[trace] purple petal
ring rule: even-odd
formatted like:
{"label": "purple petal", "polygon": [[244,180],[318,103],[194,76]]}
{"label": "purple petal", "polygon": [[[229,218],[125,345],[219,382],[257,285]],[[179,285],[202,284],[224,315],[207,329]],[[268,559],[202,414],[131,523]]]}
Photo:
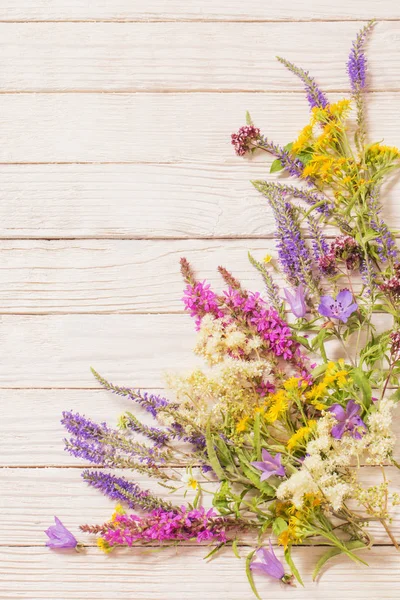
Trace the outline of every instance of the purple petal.
{"label": "purple petal", "polygon": [[347,416],[343,407],[339,404],[333,404],[329,409],[330,412],[334,414],[335,418],[339,421],[345,421],[346,417]]}
{"label": "purple petal", "polygon": [[358,310],[358,306],[355,302],[348,307],[342,310],[339,317],[342,322],[347,323],[348,318],[356,311]]}
{"label": "purple petal", "polygon": [[267,464],[261,461],[254,461],[250,463],[250,464],[257,469],[263,471],[269,470]]}
{"label": "purple petal", "polygon": [[343,421],[344,422],[340,422],[332,428],[331,433],[332,437],[336,439],[341,439],[345,431],[346,427],[346,423]]}
{"label": "purple petal", "polygon": [[347,404],[346,409],[346,417],[349,419],[359,414],[361,408],[359,404],[357,404],[354,400],[350,400]]}
{"label": "purple petal", "polygon": [[345,289],[339,292],[336,297],[336,302],[340,303],[343,307],[343,308],[347,308],[353,301],[353,296],[352,294],[349,290]]}
{"label": "purple petal", "polygon": [[261,483],[263,481],[264,481],[274,474],[275,474],[275,471],[271,471],[265,470],[262,474],[260,478]]}

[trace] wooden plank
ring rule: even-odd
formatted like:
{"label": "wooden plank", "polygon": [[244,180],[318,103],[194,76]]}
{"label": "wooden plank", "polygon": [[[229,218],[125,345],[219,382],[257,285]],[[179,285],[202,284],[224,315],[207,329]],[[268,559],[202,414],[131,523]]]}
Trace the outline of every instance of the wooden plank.
{"label": "wooden plank", "polygon": [[[121,385],[130,385],[134,387],[163,387],[164,371],[181,372],[203,363],[192,351],[195,342],[194,325],[188,315],[148,314],[107,314],[71,314],[67,315],[37,316],[3,315],[0,319],[0,342],[2,349],[3,361],[0,376],[0,386],[14,388],[61,388],[65,387],[80,388],[93,388],[93,378],[89,370],[91,364],[108,379]],[[344,356],[339,343],[329,342],[327,351],[332,360]],[[380,315],[375,322],[378,332],[391,327],[391,319],[386,315]]]}
{"label": "wooden plank", "polygon": [[[51,465],[65,467],[69,466],[76,467],[85,464],[65,453],[63,440],[66,435],[66,431],[59,421],[64,410],[71,410],[82,414],[96,422],[107,422],[110,427],[116,427],[119,416],[128,410],[134,412],[144,423],[155,425],[152,417],[131,401],[103,390],[99,389],[87,390],[61,389],[57,390],[35,389],[1,389],[2,418],[0,425],[0,467],[30,467]],[[398,419],[393,425],[396,436],[400,439],[400,423]],[[172,394],[167,390],[153,390],[156,392],[172,399]],[[395,458],[400,463],[400,445],[395,452]],[[131,378],[127,377],[122,383],[131,384]],[[97,383],[92,378],[91,384],[96,387]]]}
{"label": "wooden plank", "polygon": [[249,4],[244,4],[239,0],[231,0],[228,4],[222,0],[191,0],[183,5],[176,0],[171,0],[167,3],[162,0],[115,0],[111,3],[107,0],[97,0],[94,4],[88,0],[52,0],[49,4],[48,0],[2,0],[0,8],[0,20],[12,22],[20,20],[43,21],[59,20],[68,21],[80,20],[85,21],[103,20],[120,21],[128,20],[139,21],[189,20],[256,21],[327,20],[392,19],[399,19],[399,10],[393,0],[382,0],[379,4],[362,0],[354,0],[350,3],[342,0],[333,3],[328,0],[321,0],[317,3],[290,2],[286,1],[278,4],[269,0],[254,0]]}
{"label": "wooden plank", "polygon": [[[0,130],[0,163],[83,162],[110,162],[217,163],[226,162],[243,166],[244,160],[234,156],[229,134],[243,124],[245,109],[250,111],[256,123],[271,139],[284,144],[296,137],[299,130],[310,118],[306,100],[298,94],[226,94],[198,93],[189,94],[0,94],[0,112],[2,119]],[[370,95],[368,110],[372,140],[382,140],[391,145],[398,143],[400,136],[400,123],[392,116],[400,100],[400,94],[392,93]],[[264,164],[260,168],[260,178],[267,171],[265,155],[255,158]],[[332,93],[332,101],[340,97]]]}
{"label": "wooden plank", "polygon": [[[0,274],[0,314],[117,313],[156,313],[183,312],[184,306],[181,300],[185,284],[180,273],[180,259],[183,255],[191,262],[200,280],[207,279],[220,294],[226,287],[216,268],[221,264],[233,273],[248,290],[263,292],[265,287],[261,275],[249,264],[248,251],[261,262],[266,254],[277,255],[275,240],[268,239],[259,241],[207,240],[190,241],[162,240],[132,240],[16,241],[0,241],[0,254],[4,259]],[[275,282],[282,288],[288,285],[281,275],[274,274]],[[343,285],[348,285],[348,279],[343,277]]]}
{"label": "wooden plank", "polygon": [[[270,174],[257,162],[245,160],[238,164],[184,164],[164,165],[152,164],[24,165],[0,164],[0,238],[141,238],[258,238],[272,235],[275,226],[266,201],[251,185],[250,180],[260,178],[273,182],[277,180],[276,174]],[[384,194],[384,215],[395,228],[400,229],[400,180],[392,182]]]}
{"label": "wooden plank", "polygon": [[[282,56],[305,68],[312,68],[312,73],[326,90],[349,90],[349,85],[346,64],[352,41],[364,22],[344,22],[333,25],[329,23],[61,23],[0,23],[0,91],[50,92],[59,91],[110,91],[114,92],[169,91],[302,91],[301,82],[284,68],[274,57]],[[368,51],[371,89],[382,90],[399,90],[400,66],[400,22],[387,22],[379,24],[371,38]]]}
{"label": "wooden plank", "polygon": [[[0,591],[4,600],[15,600],[20,597],[29,600],[114,600],[175,600],[180,597],[188,600],[229,598],[229,600],[249,600],[253,597],[245,573],[244,560],[238,561],[227,548],[216,559],[209,562],[202,560],[208,549],[202,548],[167,549],[155,552],[137,549],[104,556],[98,549],[88,549],[83,556],[75,552],[52,552],[44,548],[4,548],[0,554]],[[307,600],[311,597],[317,600],[335,600],[339,597],[345,600],[358,600],[373,599],[392,600],[396,597],[400,562],[399,554],[391,547],[380,547],[368,552],[364,556],[370,564],[369,568],[357,565],[348,559],[341,557],[334,559],[325,570],[319,584],[312,584],[311,573],[318,559],[324,552],[323,548],[300,548],[293,548],[293,559],[304,576],[306,587],[298,586],[289,590],[267,577],[258,576],[256,580],[261,598],[279,600],[289,597],[294,600]],[[251,548],[242,548],[240,553],[245,556]],[[278,556],[282,559],[282,553],[278,550]]]}
{"label": "wooden plank", "polygon": [[[67,469],[44,468],[40,469],[0,469],[1,500],[4,510],[0,511],[0,524],[2,535],[0,546],[42,546],[46,538],[42,532],[50,525],[54,512],[68,526],[77,538],[87,544],[92,545],[96,542],[93,537],[79,531],[79,526],[85,523],[100,524],[110,519],[116,503],[106,498],[98,491],[88,486],[82,479],[80,469]],[[131,480],[136,481],[142,489],[149,489],[160,497],[167,499],[177,505],[193,501],[195,492],[188,492],[185,499],[183,483],[180,490],[171,495],[154,480],[141,475],[118,472]],[[383,479],[379,468],[363,467],[360,476],[360,481],[367,486],[379,484]],[[376,545],[390,545],[390,540],[380,523],[372,522],[369,529]],[[390,482],[390,489],[395,492],[400,490],[400,474],[395,467],[387,468],[387,475]],[[391,530],[396,539],[400,534],[400,510],[392,509],[393,519]],[[204,494],[203,502],[205,507],[211,507],[211,495]],[[250,533],[245,539],[250,543],[257,543]],[[211,490],[213,486],[205,483],[205,489]]]}
{"label": "wooden plank", "polygon": [[91,315],[33,316],[1,316],[0,339],[3,348],[4,360],[0,380],[0,386],[21,388],[32,387],[95,387],[89,368],[92,364],[97,370],[114,381],[141,387],[160,387],[163,383],[163,371],[190,368],[201,362],[191,352],[194,342],[194,325],[187,315]]}

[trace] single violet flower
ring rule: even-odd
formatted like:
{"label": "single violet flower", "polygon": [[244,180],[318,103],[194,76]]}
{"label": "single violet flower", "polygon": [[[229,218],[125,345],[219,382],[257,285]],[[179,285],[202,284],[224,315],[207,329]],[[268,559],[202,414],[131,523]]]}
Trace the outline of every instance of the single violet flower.
{"label": "single violet flower", "polygon": [[76,539],[73,535],[61,522],[57,517],[54,517],[56,525],[50,526],[45,532],[49,539],[47,540],[46,545],[52,549],[69,548],[76,548],[78,543]]}
{"label": "single violet flower", "polygon": [[321,300],[318,310],[323,316],[340,320],[344,323],[346,323],[351,314],[356,311],[358,307],[357,303],[353,302],[353,295],[349,290],[345,289],[338,293],[335,299],[330,296],[321,296],[320,300]]}
{"label": "single violet flower", "polygon": [[338,422],[331,430],[331,435],[336,439],[341,439],[345,432],[349,432],[352,437],[356,439],[361,439],[367,428],[365,424],[359,415],[360,409],[361,407],[354,400],[350,400],[347,405],[345,410],[340,404],[334,404],[328,410],[334,415]]}
{"label": "single violet flower", "polygon": [[307,311],[307,308],[305,300],[306,296],[306,292],[303,284],[300,284],[296,289],[294,294],[285,287],[284,292],[287,301],[290,306],[291,310],[296,317],[300,318],[304,317]]}
{"label": "single violet flower", "polygon": [[260,481],[264,481],[273,475],[277,475],[283,477],[285,476],[285,472],[284,468],[281,463],[281,454],[277,453],[274,458],[264,447],[262,450],[262,461],[256,461],[249,463],[254,467],[262,472],[260,479]]}
{"label": "single violet flower", "polygon": [[283,580],[285,577],[285,571],[283,566],[280,560],[276,556],[273,549],[272,544],[270,539],[269,542],[269,550],[262,548],[258,549],[255,554],[260,562],[253,561],[250,565],[250,569],[253,571],[258,571],[264,574],[266,574],[278,580]]}

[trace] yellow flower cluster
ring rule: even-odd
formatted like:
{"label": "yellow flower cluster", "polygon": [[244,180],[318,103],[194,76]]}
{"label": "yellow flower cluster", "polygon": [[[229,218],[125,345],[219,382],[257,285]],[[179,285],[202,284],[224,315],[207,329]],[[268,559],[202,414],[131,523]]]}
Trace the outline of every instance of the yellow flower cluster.
{"label": "yellow flower cluster", "polygon": [[287,447],[290,452],[292,450],[304,442],[307,442],[310,436],[315,429],[316,425],[316,420],[309,420],[307,425],[300,428],[290,437],[287,443]]}
{"label": "yellow flower cluster", "polygon": [[331,388],[336,384],[343,386],[348,380],[348,372],[343,367],[343,362],[341,359],[338,363],[332,362],[328,363],[323,379],[319,382],[315,384],[307,391],[305,395],[308,401],[319,410],[323,410],[327,408],[327,405],[320,401],[327,396],[330,388]]}

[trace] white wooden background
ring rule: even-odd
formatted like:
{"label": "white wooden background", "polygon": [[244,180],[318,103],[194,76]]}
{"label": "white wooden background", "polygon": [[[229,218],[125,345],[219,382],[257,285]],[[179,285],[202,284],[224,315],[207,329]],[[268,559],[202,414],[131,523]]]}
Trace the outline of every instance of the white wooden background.
{"label": "white wooden background", "polygon": [[[371,88],[368,111],[373,138],[400,145],[400,8],[396,0],[281,0],[111,0],[0,0],[0,337],[2,356],[0,375],[0,600],[120,600],[246,600],[251,598],[243,567],[228,551],[210,564],[203,563],[204,549],[192,546],[179,550],[144,554],[139,548],[118,557],[105,557],[92,547],[84,556],[52,553],[44,547],[44,531],[56,513],[77,535],[79,522],[99,522],[109,517],[112,504],[80,481],[80,465],[63,452],[60,412],[70,408],[113,422],[129,403],[98,389],[88,370],[91,364],[112,381],[152,389],[163,388],[162,370],[192,366],[193,324],[182,312],[179,256],[191,258],[201,275],[216,281],[215,268],[221,262],[254,287],[261,286],[245,259],[248,248],[261,258],[271,247],[272,220],[263,200],[247,181],[252,178],[270,177],[265,160],[245,161],[234,157],[228,136],[243,123],[246,108],[271,139],[289,142],[309,115],[300,84],[273,59],[277,53],[311,70],[333,98],[348,90],[345,64],[352,39],[368,18],[380,20],[369,45]],[[285,589],[266,579],[257,578],[258,589],[265,599],[398,598],[400,558],[378,526],[373,528],[378,545],[369,553],[370,571],[342,559],[333,564],[316,586],[310,582],[311,565],[323,550],[297,548],[293,556],[306,577],[307,589]],[[400,228],[399,185],[387,189],[385,212],[393,225]],[[364,468],[366,481],[377,479],[373,469]],[[400,487],[400,476],[392,470],[393,487]],[[400,519],[396,519],[392,529],[400,538]]]}

